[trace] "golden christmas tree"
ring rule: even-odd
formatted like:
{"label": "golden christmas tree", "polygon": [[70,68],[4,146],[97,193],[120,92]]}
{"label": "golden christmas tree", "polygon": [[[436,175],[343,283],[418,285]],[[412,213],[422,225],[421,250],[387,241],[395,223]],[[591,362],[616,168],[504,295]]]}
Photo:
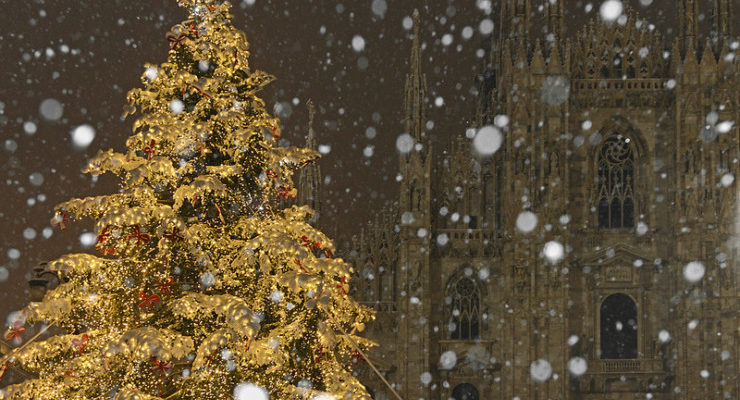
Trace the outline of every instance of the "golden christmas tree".
{"label": "golden christmas tree", "polygon": [[138,114],[125,153],[102,151],[90,161],[84,172],[96,175],[109,172],[120,177],[119,193],[71,200],[58,206],[53,222],[63,228],[67,222],[86,217],[94,220],[100,255],[68,254],[48,264],[63,282],[40,301],[26,306],[5,336],[19,344],[29,323],[56,327],[60,333],[40,342],[31,338],[0,360],[0,374],[11,364],[39,376],[0,391],[0,399],[120,399],[292,399],[333,398],[370,399],[363,386],[353,376],[349,367],[373,343],[355,335],[374,314],[347,296],[351,266],[333,255],[333,242],[308,223],[313,211],[306,207],[279,208],[280,199],[296,196],[291,177],[295,170],[315,161],[319,154],[309,149],[278,147],[279,122],[268,114],[257,92],[273,79],[270,75],[249,69],[247,38],[231,25],[230,5],[216,0],[181,0],[179,4],[189,11],[189,19],[173,27],[167,38],[171,47],[167,61],[158,66],[148,65],[142,77],[143,87],[129,91],[127,114]]}

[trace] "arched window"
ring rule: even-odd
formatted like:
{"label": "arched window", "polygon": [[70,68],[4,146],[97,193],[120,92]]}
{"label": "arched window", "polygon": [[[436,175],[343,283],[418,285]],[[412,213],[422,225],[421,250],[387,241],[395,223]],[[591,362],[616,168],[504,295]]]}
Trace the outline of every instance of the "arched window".
{"label": "arched window", "polygon": [[633,300],[626,294],[618,293],[606,298],[601,305],[600,314],[600,332],[601,354],[601,359],[637,359],[637,307]]}
{"label": "arched window", "polygon": [[450,307],[450,327],[451,339],[467,340],[472,339],[477,339],[479,336],[480,320],[480,293],[477,284],[473,279],[466,277],[462,277],[451,285],[449,289]]}
{"label": "arched window", "polygon": [[452,393],[452,399],[457,400],[479,400],[479,393],[477,389],[474,385],[468,383],[465,383],[455,386]]}
{"label": "arched window", "polygon": [[630,139],[621,135],[615,134],[606,138],[598,155],[598,227],[603,228],[633,228],[635,221],[634,184],[634,158],[635,153]]}

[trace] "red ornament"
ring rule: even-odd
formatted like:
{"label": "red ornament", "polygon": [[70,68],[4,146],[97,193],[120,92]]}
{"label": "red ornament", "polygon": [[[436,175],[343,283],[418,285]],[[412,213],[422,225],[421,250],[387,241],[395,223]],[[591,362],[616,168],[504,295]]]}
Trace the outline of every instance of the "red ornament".
{"label": "red ornament", "polygon": [[6,333],[5,338],[6,341],[11,341],[17,338],[20,342],[21,339],[22,341],[21,334],[25,332],[25,328],[22,327],[22,322],[20,321],[15,321],[12,327],[9,327],[10,331]]}
{"label": "red ornament", "polygon": [[311,250],[322,247],[320,242],[312,242],[308,239],[309,238],[305,235],[301,237],[302,243],[303,246],[308,248]]}
{"label": "red ornament", "polygon": [[152,369],[157,370],[157,369],[161,371],[163,375],[167,375],[167,371],[172,368],[173,364],[170,362],[163,362],[155,357],[151,357],[151,362],[156,366]]}
{"label": "red ornament", "polygon": [[53,226],[56,227],[56,226],[60,226],[61,230],[66,230],[66,226],[65,224],[71,221],[71,219],[67,211],[63,211],[55,218],[55,222],[53,222]]}
{"label": "red ornament", "polygon": [[138,295],[138,297],[144,301],[137,306],[140,308],[148,307],[150,309],[152,308],[155,302],[157,302],[161,301],[161,297],[160,296],[156,294],[152,294],[151,296],[147,295],[144,291],[140,291]]}
{"label": "red ornament", "polygon": [[303,272],[308,273],[308,269],[307,271],[302,265],[300,260],[296,258],[294,259],[294,263],[298,265]]}
{"label": "red ornament", "polygon": [[107,225],[96,238],[96,242],[95,243],[96,245],[105,241],[110,237],[110,232],[108,232],[110,225]]}
{"label": "red ornament", "polygon": [[183,241],[184,237],[179,234],[180,232],[179,228],[175,227],[174,227],[171,233],[167,233],[163,235],[164,237],[165,238],[173,242],[178,241]]}
{"label": "red ornament", "polygon": [[112,246],[108,247],[103,247],[101,250],[102,255],[114,255],[115,253],[115,248]]}
{"label": "red ornament", "polygon": [[128,236],[129,241],[130,239],[136,239],[136,244],[138,245],[142,243],[147,243],[150,241],[150,237],[148,234],[142,233],[140,228],[139,225],[135,225],[134,228],[134,234]]}
{"label": "red ornament", "polygon": [[326,251],[325,249],[325,254],[327,258],[332,258],[333,256],[331,251],[327,249]]}
{"label": "red ornament", "polygon": [[287,186],[281,186],[278,190],[278,195],[282,197],[285,201],[289,198],[295,198],[296,196],[292,191],[290,185],[285,185]]}
{"label": "red ornament", "polygon": [[195,25],[193,24],[191,24],[190,27],[191,32],[195,35],[198,36],[199,34],[197,30]]}
{"label": "red ornament", "polygon": [[182,34],[178,36],[173,35],[169,35],[167,36],[167,40],[170,44],[172,50],[176,50],[181,47],[185,47],[183,43],[187,36],[186,34]]}
{"label": "red ornament", "polygon": [[89,339],[89,336],[86,334],[82,334],[81,338],[77,338],[72,341],[73,345],[77,347],[78,349],[75,354],[81,354],[86,346]]}
{"label": "red ornament", "polygon": [[279,126],[275,125],[271,125],[272,133],[275,138],[278,139],[281,137],[281,134]]}
{"label": "red ornament", "polygon": [[160,287],[160,293],[169,294],[171,294],[170,285],[174,282],[174,278],[171,276],[164,281],[161,279],[158,280],[158,284]]}
{"label": "red ornament", "polygon": [[341,284],[337,284],[336,287],[337,288],[341,290],[346,296],[348,293],[349,286],[346,281],[346,277],[341,277]]}
{"label": "red ornament", "polygon": [[157,152],[156,151],[155,146],[156,142],[153,138],[148,146],[144,148],[144,153],[147,154],[148,158],[148,160],[151,160],[153,155]]}

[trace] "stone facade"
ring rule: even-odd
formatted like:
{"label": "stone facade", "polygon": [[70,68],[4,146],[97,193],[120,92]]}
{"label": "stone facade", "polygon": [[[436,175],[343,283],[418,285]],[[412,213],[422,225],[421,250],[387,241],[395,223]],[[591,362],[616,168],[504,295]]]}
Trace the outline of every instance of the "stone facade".
{"label": "stone facade", "polygon": [[[498,18],[487,67],[481,78],[476,128],[496,125],[504,140],[491,158],[477,155],[467,137],[453,140],[447,151],[434,151],[424,130],[427,93],[421,60],[418,12],[406,89],[406,130],[417,143],[412,152],[400,155],[400,197],[394,207],[378,217],[354,241],[349,257],[358,271],[353,283],[354,296],[377,310],[377,320],[365,333],[380,344],[369,357],[405,400],[489,399],[508,400],[740,399],[740,341],[736,202],[740,129],[740,77],[731,0],[701,1],[677,0],[679,30],[669,39],[648,26],[634,11],[627,10],[622,20],[609,24],[595,18],[571,38],[562,37],[564,18],[563,1],[494,1]],[[366,364],[356,370],[377,399],[395,399]],[[697,40],[700,11],[713,26],[711,40]],[[581,357],[588,365],[584,373],[577,363],[568,366]],[[537,227],[528,231],[534,215]]]}

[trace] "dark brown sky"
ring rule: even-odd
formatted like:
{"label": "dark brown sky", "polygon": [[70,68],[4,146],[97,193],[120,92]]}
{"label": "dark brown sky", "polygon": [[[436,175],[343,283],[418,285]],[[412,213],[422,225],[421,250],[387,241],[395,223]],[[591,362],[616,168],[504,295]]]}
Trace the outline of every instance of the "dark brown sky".
{"label": "dark brown sky", "polygon": [[[321,163],[327,182],[321,195],[325,201],[323,226],[333,235],[335,225],[341,238],[358,233],[361,225],[397,194],[395,138],[402,133],[403,86],[410,41],[403,22],[416,7],[422,11],[423,58],[432,100],[441,95],[443,107],[430,106],[427,116],[435,123],[430,132],[436,149],[444,148],[451,138],[463,134],[475,107],[475,77],[482,63],[475,53],[489,39],[478,32],[479,23],[488,16],[476,6],[482,0],[255,0],[250,2],[234,0],[235,24],[246,32],[252,48],[251,67],[272,73],[279,79],[262,94],[268,105],[283,104],[283,129],[289,141],[302,143],[307,121],[305,101],[311,97],[320,109],[315,122],[319,143],[332,147]],[[54,205],[69,198],[108,193],[116,188],[111,180],[96,182],[78,172],[88,158],[101,149],[122,149],[133,120],[119,120],[127,91],[138,85],[145,62],[162,63],[169,48],[164,36],[171,26],[185,18],[185,12],[172,0],[0,0],[3,12],[0,16],[0,184],[4,192],[0,215],[0,323],[9,311],[25,304],[25,276],[33,265],[68,252],[83,250],[78,237],[90,224],[80,223],[63,232],[55,230],[49,239],[44,237]],[[665,32],[676,23],[675,1],[655,0],[648,7],[635,0],[633,6]],[[80,124],[91,124],[98,134],[87,150],[74,150],[68,133]],[[588,17],[583,11],[588,2],[568,0],[567,30],[578,31]],[[40,104],[51,97],[64,106],[62,118],[51,122],[39,114]],[[363,37],[367,46],[359,54],[350,45],[355,34]],[[373,12],[373,3],[388,6],[382,17]],[[460,34],[469,25],[476,33],[467,41]],[[452,45],[441,45],[441,36],[450,33],[453,38]],[[370,157],[363,154],[373,145]],[[593,1],[594,11],[602,3]]]}

